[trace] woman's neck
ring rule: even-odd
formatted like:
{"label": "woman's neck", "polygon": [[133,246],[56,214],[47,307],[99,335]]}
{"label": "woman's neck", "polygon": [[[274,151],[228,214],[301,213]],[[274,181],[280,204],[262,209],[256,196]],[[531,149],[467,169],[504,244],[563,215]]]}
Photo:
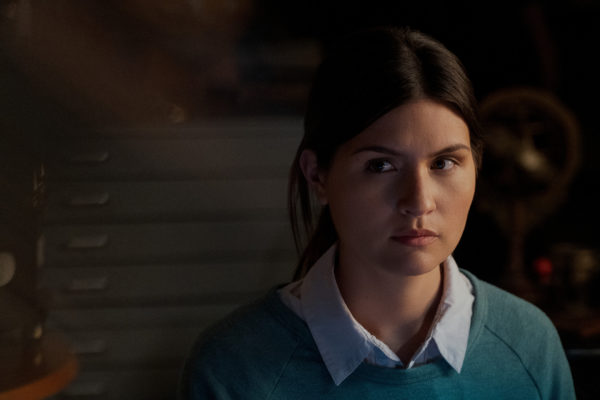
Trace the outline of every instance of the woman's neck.
{"label": "woman's neck", "polygon": [[405,364],[414,354],[426,338],[431,327],[442,296],[443,281],[442,268],[439,266],[421,275],[411,276],[404,275],[399,272],[393,273],[388,269],[345,263],[342,258],[336,269],[336,278],[342,297],[355,319],[366,329],[393,350]]}

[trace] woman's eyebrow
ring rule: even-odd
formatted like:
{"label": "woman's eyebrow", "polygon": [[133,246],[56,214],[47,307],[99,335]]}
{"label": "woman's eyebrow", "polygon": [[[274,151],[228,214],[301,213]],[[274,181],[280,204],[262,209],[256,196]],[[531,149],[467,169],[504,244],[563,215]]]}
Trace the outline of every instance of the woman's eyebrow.
{"label": "woman's eyebrow", "polygon": [[444,154],[456,152],[462,150],[464,150],[471,151],[471,150],[470,146],[463,144],[454,144],[437,151],[430,155],[430,157],[435,157]]}
{"label": "woman's eyebrow", "polygon": [[[358,148],[352,153],[353,155],[362,152],[369,151],[398,156],[402,155],[403,153],[394,149],[388,147],[377,145],[371,145]],[[431,154],[430,157],[434,157],[438,156],[442,154],[452,153],[457,151],[464,150],[471,151],[471,148],[467,145],[460,143],[451,145],[444,148]]]}
{"label": "woman's eyebrow", "polygon": [[403,154],[395,150],[384,146],[375,145],[371,145],[369,146],[365,146],[357,149],[352,153],[353,155],[362,152],[369,151],[387,154],[398,156]]}

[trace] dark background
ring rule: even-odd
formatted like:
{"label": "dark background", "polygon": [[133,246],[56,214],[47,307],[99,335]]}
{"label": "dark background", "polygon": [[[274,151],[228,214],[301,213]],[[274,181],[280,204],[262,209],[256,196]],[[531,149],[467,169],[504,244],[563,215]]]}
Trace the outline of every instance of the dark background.
{"label": "dark background", "polygon": [[[584,286],[570,287],[555,276],[553,289],[541,286],[533,265],[540,257],[551,258],[557,246],[567,245],[598,257],[599,202],[598,119],[599,63],[598,50],[600,3],[591,0],[554,1],[450,2],[284,1],[266,0],[206,3],[211,8],[198,10],[200,2],[175,1],[166,5],[158,1],[63,1],[2,1],[1,5],[0,91],[1,182],[5,192],[16,189],[19,194],[3,200],[0,220],[7,231],[0,236],[4,246],[20,249],[26,263],[33,263],[27,249],[33,249],[39,227],[39,208],[20,199],[33,197],[28,180],[44,158],[55,134],[93,129],[108,125],[135,126],[251,116],[302,116],[310,79],[321,53],[335,37],[356,29],[378,25],[408,25],[440,40],[461,59],[473,83],[477,98],[482,101],[500,89],[523,87],[539,89],[549,93],[572,112],[579,124],[581,145],[579,168],[552,213],[526,232],[522,255],[523,270],[533,286],[538,304],[555,318],[567,349],[587,350],[570,354],[580,398],[593,398],[599,393],[591,379],[598,368],[594,351],[600,343],[598,263]],[[464,237],[455,254],[460,266],[495,284],[506,284],[511,236],[502,230],[494,218],[476,205],[483,200],[477,196]],[[25,298],[35,299],[35,273],[21,274],[11,290]],[[570,311],[580,289],[589,292],[585,310]],[[14,228],[18,230],[21,241],[15,245]],[[491,179],[483,169],[480,180]],[[288,49],[293,49],[287,58],[282,56]],[[224,3],[237,5],[229,9]]]}

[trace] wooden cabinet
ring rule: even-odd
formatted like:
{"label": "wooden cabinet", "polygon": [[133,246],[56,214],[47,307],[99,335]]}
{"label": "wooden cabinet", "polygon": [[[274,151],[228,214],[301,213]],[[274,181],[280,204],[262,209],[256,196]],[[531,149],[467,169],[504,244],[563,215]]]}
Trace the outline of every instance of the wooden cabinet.
{"label": "wooden cabinet", "polygon": [[80,375],[56,398],[131,399],[169,399],[174,397],[179,371],[193,341],[203,329],[232,310],[274,286],[290,279],[296,258],[285,207],[288,171],[301,135],[301,118],[254,118],[245,120],[218,121],[160,128],[114,129],[82,133],[76,136],[58,136],[50,141],[45,162],[47,185],[43,232],[44,251],[39,283],[48,311],[47,326],[64,331],[80,359]]}

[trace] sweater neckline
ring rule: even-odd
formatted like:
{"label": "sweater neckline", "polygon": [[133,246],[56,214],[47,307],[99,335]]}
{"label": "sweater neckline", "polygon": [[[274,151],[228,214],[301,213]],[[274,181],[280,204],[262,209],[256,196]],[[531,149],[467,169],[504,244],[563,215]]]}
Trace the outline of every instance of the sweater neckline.
{"label": "sweater neckline", "polygon": [[[389,368],[372,365],[364,362],[347,378],[351,380],[355,375],[381,383],[394,384],[405,384],[434,378],[438,376],[458,373],[441,357],[432,362],[408,369],[398,368]],[[311,347],[313,351],[319,354],[317,346],[306,323],[300,318],[282,302],[277,292],[283,285],[279,285],[269,291],[264,300],[267,308],[274,317],[280,323],[300,342]],[[473,292],[475,299],[473,303],[473,311],[467,348],[465,356],[465,362],[467,361],[477,343],[487,315],[487,297],[483,286],[478,279],[470,272],[460,269],[466,275],[473,287]]]}

